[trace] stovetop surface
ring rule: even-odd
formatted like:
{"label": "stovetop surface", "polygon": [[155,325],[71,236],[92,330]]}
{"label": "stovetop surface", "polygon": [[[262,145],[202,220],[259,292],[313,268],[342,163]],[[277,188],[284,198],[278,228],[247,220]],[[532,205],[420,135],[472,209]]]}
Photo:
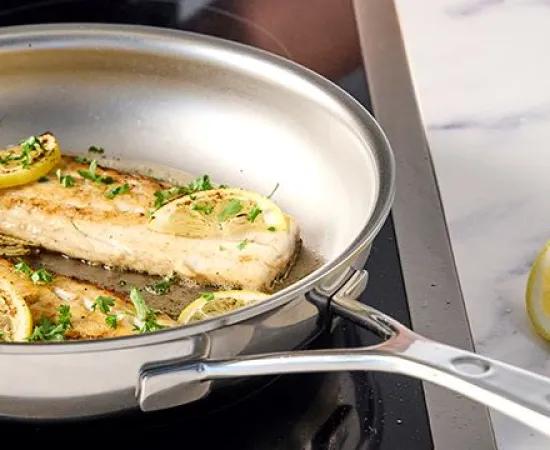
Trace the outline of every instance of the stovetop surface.
{"label": "stovetop surface", "polygon": [[[29,441],[52,442],[62,434],[70,443],[75,439],[107,443],[122,439],[129,444],[147,444],[180,441],[187,448],[270,449],[396,449],[423,450],[433,448],[421,382],[397,375],[358,372],[348,373],[293,375],[280,377],[235,404],[206,411],[187,409],[158,414],[113,418],[90,422],[77,422],[53,425],[30,425],[11,422],[0,424],[0,431],[4,436],[24,432]],[[369,96],[359,49],[350,0],[308,0],[307,5],[290,0],[157,0],[153,1],[125,0],[118,1],[68,0],[33,1],[25,0],[3,0],[0,4],[0,26],[36,23],[79,22],[131,23],[175,28],[211,34],[258,46],[295,60],[320,72],[340,85],[370,109]],[[410,320],[393,225],[391,216],[375,241],[367,266],[371,280],[361,299],[409,326]],[[375,341],[370,335],[350,323],[335,322],[333,329],[315,342],[314,347],[345,347],[367,345]],[[323,41],[328,34],[331,39],[329,55],[323,49],[327,47]]]}

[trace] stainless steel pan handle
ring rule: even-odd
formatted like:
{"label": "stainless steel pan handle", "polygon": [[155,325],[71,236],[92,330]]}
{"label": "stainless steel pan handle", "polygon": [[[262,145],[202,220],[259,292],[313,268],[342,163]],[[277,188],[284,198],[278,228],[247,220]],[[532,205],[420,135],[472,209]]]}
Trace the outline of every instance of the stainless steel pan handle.
{"label": "stainless steel pan handle", "polygon": [[268,354],[238,358],[231,360],[208,361],[174,366],[156,373],[147,372],[142,375],[139,393],[140,405],[143,410],[158,409],[159,400],[167,394],[177,403],[188,402],[205,394],[210,381],[230,378],[293,373],[341,371],[380,371],[404,374],[440,385],[493,408],[550,436],[550,379],[479,355],[430,340],[415,333],[393,319],[377,310],[357,301],[344,290],[343,292],[334,296],[331,305],[334,312],[372,331],[386,340],[380,344],[364,348],[319,350]]}

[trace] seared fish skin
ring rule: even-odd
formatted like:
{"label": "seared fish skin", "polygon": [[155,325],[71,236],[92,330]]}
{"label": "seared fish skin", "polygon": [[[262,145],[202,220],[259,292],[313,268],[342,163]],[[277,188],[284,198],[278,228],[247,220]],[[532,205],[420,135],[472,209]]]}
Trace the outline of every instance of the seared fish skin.
{"label": "seared fish skin", "polygon": [[[247,244],[245,248],[239,245],[243,237],[234,240],[222,239],[194,239],[155,232],[147,228],[148,219],[147,214],[153,205],[155,192],[171,186],[143,176],[123,173],[115,170],[98,168],[97,173],[101,176],[113,178],[113,183],[109,185],[83,178],[78,172],[89,169],[87,165],[76,162],[73,157],[63,157],[60,168],[62,176],[70,175],[76,181],[73,187],[64,187],[52,172],[47,182],[36,182],[18,187],[0,190],[0,233],[25,240],[35,245],[76,258],[124,269],[164,276],[175,274],[200,284],[269,291],[274,281],[291,263],[299,241],[297,224],[290,218],[287,232],[257,232],[246,236]],[[127,183],[130,191],[110,199],[105,194],[107,190]]]}
{"label": "seared fish skin", "polygon": [[[66,305],[70,306],[71,326],[65,334],[66,339],[73,340],[98,339],[136,334],[135,327],[141,325],[135,318],[135,310],[131,301],[125,296],[111,292],[88,283],[75,280],[64,276],[56,275],[51,283],[43,284],[34,284],[27,275],[16,271],[12,263],[0,257],[0,278],[10,283],[27,304],[31,312],[35,325],[43,318],[56,319],[59,306]],[[117,315],[116,329],[110,326],[105,322],[106,314],[98,308],[93,308],[94,302],[100,296],[109,297],[115,302],[110,308],[109,314]],[[157,314],[157,322],[164,326],[175,326],[177,323],[164,314]]]}

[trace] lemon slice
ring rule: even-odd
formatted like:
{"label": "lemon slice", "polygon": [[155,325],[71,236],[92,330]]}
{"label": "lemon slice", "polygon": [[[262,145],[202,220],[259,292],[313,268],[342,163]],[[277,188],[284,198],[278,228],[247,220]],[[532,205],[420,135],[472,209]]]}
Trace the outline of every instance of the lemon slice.
{"label": "lemon slice", "polygon": [[31,313],[25,301],[16,291],[8,281],[0,279],[0,324],[1,340],[6,341],[26,341],[32,333],[33,327],[33,322]]}
{"label": "lemon slice", "polygon": [[266,197],[250,191],[239,189],[214,189],[191,194],[172,201],[159,209],[153,215],[148,225],[150,229],[158,232],[178,235],[195,238],[238,236],[257,231],[285,231],[288,225],[285,215],[275,203]]}
{"label": "lemon slice", "polygon": [[26,184],[36,180],[50,172],[59,162],[61,158],[61,154],[59,146],[55,137],[49,133],[45,133],[39,136],[32,136],[27,139],[17,146],[10,147],[4,150],[0,151],[0,189],[10,187]]}
{"label": "lemon slice", "polygon": [[526,306],[528,315],[536,332],[545,339],[550,340],[550,242],[548,242],[539,254],[531,268],[528,280],[526,292]]}
{"label": "lemon slice", "polygon": [[206,293],[192,302],[183,309],[178,318],[179,324],[187,324],[198,321],[204,320],[228,313],[253,303],[267,299],[270,295],[255,291],[239,290],[230,290],[208,293]]}

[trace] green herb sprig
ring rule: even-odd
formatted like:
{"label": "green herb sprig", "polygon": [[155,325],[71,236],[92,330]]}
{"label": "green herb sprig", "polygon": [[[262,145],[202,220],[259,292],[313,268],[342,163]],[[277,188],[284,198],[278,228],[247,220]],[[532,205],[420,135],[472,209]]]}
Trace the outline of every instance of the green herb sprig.
{"label": "green herb sprig", "polygon": [[147,306],[143,297],[137,288],[132,288],[130,292],[130,298],[134,306],[136,314],[136,318],[143,323],[140,327],[136,326],[133,328],[140,333],[145,333],[159,330],[166,327],[157,322],[157,312]]}
{"label": "green herb sprig", "polygon": [[60,305],[57,310],[58,312],[57,321],[44,317],[36,324],[32,333],[28,340],[32,342],[41,341],[61,341],[65,339],[65,335],[71,326],[71,318],[70,307],[67,305]]}
{"label": "green herb sprig", "polygon": [[19,259],[19,262],[14,265],[15,270],[24,274],[29,277],[34,284],[50,284],[53,280],[54,276],[44,268],[39,269],[34,271],[25,261]]}
{"label": "green herb sprig", "polygon": [[98,165],[97,160],[92,160],[87,170],[78,170],[78,173],[84,178],[97,183],[107,184],[111,184],[115,181],[111,176],[104,176],[97,174],[97,169]]}
{"label": "green herb sprig", "polygon": [[114,199],[116,196],[124,194],[130,192],[131,189],[129,184],[128,183],[124,183],[124,184],[117,186],[107,190],[104,194],[106,198],[110,199]]}
{"label": "green herb sprig", "polygon": [[176,275],[169,275],[171,276],[164,277],[161,281],[145,286],[145,290],[151,294],[159,296],[167,294],[172,286],[176,281]]}

